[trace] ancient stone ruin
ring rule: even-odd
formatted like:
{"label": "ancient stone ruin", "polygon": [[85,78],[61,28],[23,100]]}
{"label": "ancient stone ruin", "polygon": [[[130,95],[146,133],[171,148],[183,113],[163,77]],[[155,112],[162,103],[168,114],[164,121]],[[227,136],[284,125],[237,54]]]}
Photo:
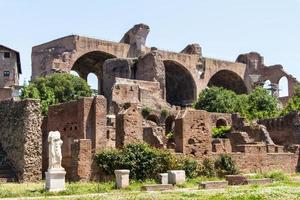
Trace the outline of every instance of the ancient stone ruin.
{"label": "ancient stone ruin", "polygon": [[[235,62],[225,61],[204,57],[199,44],[189,44],[179,53],[161,50],[155,47],[146,47],[146,41],[150,28],[144,24],[138,24],[128,31],[119,42],[113,42],[73,35],[60,38],[32,48],[32,79],[56,72],[67,73],[74,71],[82,78],[86,80],[89,73],[94,73],[98,78],[98,96],[84,98],[49,107],[48,117],[42,118],[36,110],[37,102],[33,101],[21,101],[9,100],[0,102],[0,109],[8,109],[9,117],[0,114],[0,121],[1,127],[7,126],[5,130],[1,128],[0,133],[1,146],[0,155],[7,155],[19,180],[31,181],[41,179],[42,171],[46,172],[48,165],[48,144],[47,140],[49,131],[60,131],[62,142],[62,166],[67,171],[66,179],[77,181],[87,181],[101,178],[102,174],[95,165],[94,158],[95,152],[107,148],[122,148],[125,144],[145,142],[158,148],[169,149],[175,153],[189,155],[199,160],[206,158],[213,158],[223,153],[229,153],[243,172],[267,171],[271,169],[280,169],[289,173],[294,173],[299,165],[300,131],[298,127],[300,120],[299,113],[292,113],[280,118],[258,121],[254,124],[249,124],[237,114],[212,113],[201,110],[195,110],[191,106],[201,91],[207,87],[218,86],[232,90],[238,94],[245,94],[251,92],[256,86],[264,84],[268,79],[273,86],[273,96],[278,96],[278,82],[283,77],[287,77],[289,96],[279,98],[283,106],[294,93],[294,89],[298,82],[294,77],[286,73],[281,65],[266,66],[261,55],[254,52],[239,55]],[[17,145],[21,142],[8,139],[13,136],[24,137],[26,142],[18,147],[17,153],[26,160],[20,165],[12,158],[8,143]],[[212,128],[226,125],[233,127],[227,138],[212,138]],[[29,156],[33,151],[37,155],[33,158]],[[34,162],[35,166],[24,167]],[[25,126],[21,131],[15,130]],[[30,168],[30,176],[26,172]],[[30,140],[26,137],[35,137]],[[22,119],[17,120],[16,115]]]}

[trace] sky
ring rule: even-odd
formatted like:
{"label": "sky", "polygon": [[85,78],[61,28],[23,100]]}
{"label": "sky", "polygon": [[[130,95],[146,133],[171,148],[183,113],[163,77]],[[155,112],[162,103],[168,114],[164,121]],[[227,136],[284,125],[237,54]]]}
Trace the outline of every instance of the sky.
{"label": "sky", "polygon": [[87,0],[83,1],[75,0],[52,0],[48,1],[34,0],[0,0],[0,44],[10,47],[20,52],[23,72],[20,83],[30,80],[31,72],[31,47],[61,37],[74,34],[112,41],[119,41],[125,32],[129,30],[134,24],[144,23],[150,26],[150,32],[147,39],[146,45],[150,47],[154,46],[161,49],[179,52],[188,44],[197,43],[202,47],[203,56],[225,60],[234,61],[239,54],[254,51],[258,52],[264,57],[265,65],[282,64],[285,70],[300,80],[300,0],[187,0],[154,0],[148,1],[144,0]]}

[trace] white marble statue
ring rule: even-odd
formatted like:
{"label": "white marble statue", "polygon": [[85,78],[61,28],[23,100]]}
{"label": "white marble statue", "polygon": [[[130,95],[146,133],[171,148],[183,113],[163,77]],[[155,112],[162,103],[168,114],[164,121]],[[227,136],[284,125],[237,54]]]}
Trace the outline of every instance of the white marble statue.
{"label": "white marble statue", "polygon": [[63,142],[60,138],[60,132],[58,131],[50,131],[48,136],[49,150],[49,166],[48,168],[49,170],[54,169],[62,169],[61,163],[62,159],[61,147]]}

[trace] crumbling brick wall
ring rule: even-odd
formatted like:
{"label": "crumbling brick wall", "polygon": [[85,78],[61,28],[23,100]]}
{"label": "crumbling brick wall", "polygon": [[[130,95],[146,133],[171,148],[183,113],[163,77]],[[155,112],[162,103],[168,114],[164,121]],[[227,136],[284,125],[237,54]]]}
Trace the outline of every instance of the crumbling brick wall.
{"label": "crumbling brick wall", "polygon": [[7,159],[9,160],[16,175],[18,181],[23,182],[39,181],[42,177],[42,135],[41,128],[42,118],[40,110],[40,103],[36,100],[24,100],[20,101],[10,100],[0,101],[0,142],[7,155]]}
{"label": "crumbling brick wall", "polygon": [[183,153],[189,155],[193,155],[200,159],[205,157],[209,155],[212,150],[212,143],[211,145],[212,138],[210,130],[210,117],[208,112],[201,110],[192,110],[188,109],[181,112],[175,120],[175,136],[176,152]]}
{"label": "crumbling brick wall", "polygon": [[[71,172],[72,171],[71,160],[72,153],[71,146],[75,139],[90,139],[92,144],[92,150],[94,151],[105,148],[108,142],[109,138],[106,137],[107,133],[107,129],[106,124],[107,120],[106,117],[107,111],[106,104],[107,106],[106,99],[102,96],[98,96],[94,97],[87,97],[80,99],[76,101],[72,101],[52,106],[49,107],[47,126],[47,131],[43,135],[43,141],[44,143],[43,148],[44,156],[48,157],[47,135],[49,131],[53,131],[56,130],[60,131],[62,140],[63,140],[62,151],[63,158],[62,161],[62,165],[65,169],[67,173],[65,177],[70,178]],[[47,165],[46,163],[43,164]]]}

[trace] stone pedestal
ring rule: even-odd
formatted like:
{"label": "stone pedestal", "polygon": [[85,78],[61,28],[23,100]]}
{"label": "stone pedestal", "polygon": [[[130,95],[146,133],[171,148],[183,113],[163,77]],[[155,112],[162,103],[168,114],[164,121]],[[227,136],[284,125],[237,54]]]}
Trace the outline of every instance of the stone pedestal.
{"label": "stone pedestal", "polygon": [[51,192],[57,192],[65,190],[65,179],[66,171],[62,168],[60,169],[51,169],[46,172],[45,171],[46,181],[45,189]]}
{"label": "stone pedestal", "polygon": [[128,187],[129,185],[129,176],[130,170],[115,170],[116,182],[117,189],[124,188]]}
{"label": "stone pedestal", "polygon": [[171,184],[181,184],[185,182],[185,171],[183,170],[169,170],[168,173],[168,183]]}
{"label": "stone pedestal", "polygon": [[160,173],[159,176],[159,180],[161,184],[168,184],[168,173]]}

